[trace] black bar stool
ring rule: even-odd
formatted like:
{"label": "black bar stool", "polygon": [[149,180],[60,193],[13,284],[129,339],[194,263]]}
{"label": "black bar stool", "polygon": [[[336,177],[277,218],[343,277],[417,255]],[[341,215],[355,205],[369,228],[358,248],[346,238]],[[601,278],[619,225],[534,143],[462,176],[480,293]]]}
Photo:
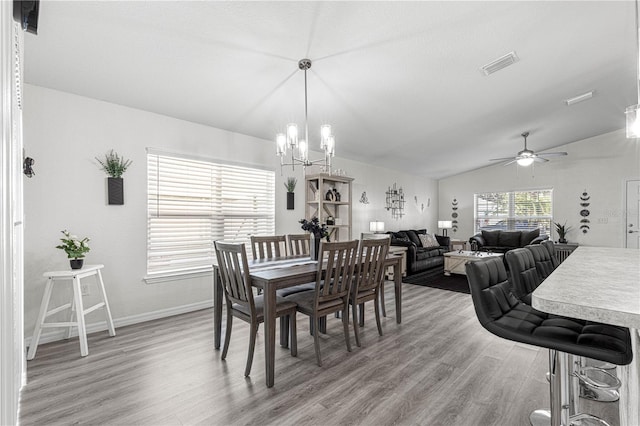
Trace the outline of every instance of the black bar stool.
{"label": "black bar stool", "polygon": [[513,294],[502,258],[487,258],[476,262],[468,262],[465,267],[476,314],[482,326],[493,334],[506,339],[549,349],[550,389],[550,411],[536,410],[530,416],[531,425],[567,426],[580,420],[587,419],[606,425],[605,421],[589,414],[575,413],[570,402],[569,379],[571,373],[569,355],[582,356],[621,365],[629,364],[633,358],[630,334],[628,329],[557,316],[538,311],[517,299]]}

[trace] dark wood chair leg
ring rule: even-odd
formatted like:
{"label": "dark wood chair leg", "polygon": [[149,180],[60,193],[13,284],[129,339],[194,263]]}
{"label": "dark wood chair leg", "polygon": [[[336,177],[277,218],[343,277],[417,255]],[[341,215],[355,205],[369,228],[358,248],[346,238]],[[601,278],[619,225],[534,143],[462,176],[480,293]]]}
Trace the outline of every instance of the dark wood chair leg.
{"label": "dark wood chair leg", "polygon": [[295,357],[297,356],[297,337],[296,314],[295,310],[288,318],[288,322],[290,326],[290,333],[291,345],[290,343],[291,351],[291,355]]}
{"label": "dark wood chair leg", "polygon": [[314,346],[316,354],[316,357],[318,366],[322,366],[319,341],[319,335],[318,331],[320,328],[320,322],[321,318],[317,318],[316,322],[317,321],[314,334]]}
{"label": "dark wood chair leg", "polygon": [[280,346],[286,348],[290,347],[289,346],[289,327],[290,329],[289,320],[289,315],[285,315],[280,317]]}
{"label": "dark wood chair leg", "polygon": [[248,377],[250,374],[255,348],[255,343],[258,329],[259,325],[252,322],[250,326],[251,330],[250,331],[250,342],[249,351],[247,359],[247,362],[245,370],[245,377]]}
{"label": "dark wood chair leg", "polygon": [[356,344],[359,347],[361,347],[359,335],[359,328],[358,313],[358,309],[355,299],[352,304],[353,325]]}
{"label": "dark wood chair leg", "polygon": [[233,320],[233,316],[231,314],[229,310],[227,313],[227,317],[225,334],[225,338],[221,359],[225,361],[226,357],[229,345]]}

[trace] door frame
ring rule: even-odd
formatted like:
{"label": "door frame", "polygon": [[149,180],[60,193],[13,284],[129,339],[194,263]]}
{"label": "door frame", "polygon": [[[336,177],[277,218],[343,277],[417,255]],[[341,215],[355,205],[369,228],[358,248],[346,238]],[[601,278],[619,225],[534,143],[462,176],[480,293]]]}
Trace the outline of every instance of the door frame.
{"label": "door frame", "polygon": [[628,213],[629,213],[628,208],[628,186],[629,182],[640,182],[640,176],[635,178],[628,178],[624,180],[623,193],[623,207],[624,217],[621,225],[622,229],[623,236],[622,247],[627,248],[627,242],[628,240],[627,235]]}

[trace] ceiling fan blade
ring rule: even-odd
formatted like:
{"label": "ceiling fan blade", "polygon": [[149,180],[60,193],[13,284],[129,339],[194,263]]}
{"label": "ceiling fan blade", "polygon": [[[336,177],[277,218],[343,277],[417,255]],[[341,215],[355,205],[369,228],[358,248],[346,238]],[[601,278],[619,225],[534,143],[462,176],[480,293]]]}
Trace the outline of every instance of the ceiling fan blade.
{"label": "ceiling fan blade", "polygon": [[566,152],[551,152],[547,153],[538,153],[537,156],[542,157],[551,157],[566,156],[569,154]]}
{"label": "ceiling fan blade", "polygon": [[514,160],[514,157],[505,157],[503,158],[498,158],[490,159],[487,161],[501,161]]}
{"label": "ceiling fan blade", "polygon": [[536,162],[549,162],[549,160],[545,158],[543,158],[538,155],[534,158],[535,163]]}
{"label": "ceiling fan blade", "polygon": [[516,159],[511,159],[511,161],[506,162],[502,165],[505,166],[515,163],[518,160]]}

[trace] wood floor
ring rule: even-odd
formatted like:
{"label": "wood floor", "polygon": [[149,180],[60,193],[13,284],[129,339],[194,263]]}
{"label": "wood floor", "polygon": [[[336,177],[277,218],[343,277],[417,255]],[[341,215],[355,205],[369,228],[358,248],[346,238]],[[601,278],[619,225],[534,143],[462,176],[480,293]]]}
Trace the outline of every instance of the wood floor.
{"label": "wood floor", "polygon": [[[291,357],[288,350],[277,347],[275,387],[265,388],[263,332],[260,328],[251,378],[243,377],[248,345],[248,325],[235,320],[227,361],[220,360],[220,352],[213,349],[212,310],[205,310],[117,329],[117,337],[110,338],[106,331],[89,335],[89,356],[80,358],[78,338],[41,345],[34,360],[28,362],[28,383],[21,396],[20,425],[84,424],[145,425],[340,425],[345,424],[388,425],[528,425],[528,414],[536,408],[549,408],[548,387],[545,377],[548,359],[547,351],[501,339],[490,334],[478,324],[469,295],[407,284],[403,288],[403,324],[395,324],[392,285],[387,284],[387,317],[383,321],[384,336],[378,336],[371,304],[366,309],[367,320],[362,333],[363,348],[357,348],[352,335],[353,352],[347,353],[339,320],[332,318],[327,319],[327,335],[320,336],[324,367],[317,367],[306,316],[298,315],[298,358]],[[584,403],[591,413],[600,415],[613,425],[618,424],[616,403]]]}

